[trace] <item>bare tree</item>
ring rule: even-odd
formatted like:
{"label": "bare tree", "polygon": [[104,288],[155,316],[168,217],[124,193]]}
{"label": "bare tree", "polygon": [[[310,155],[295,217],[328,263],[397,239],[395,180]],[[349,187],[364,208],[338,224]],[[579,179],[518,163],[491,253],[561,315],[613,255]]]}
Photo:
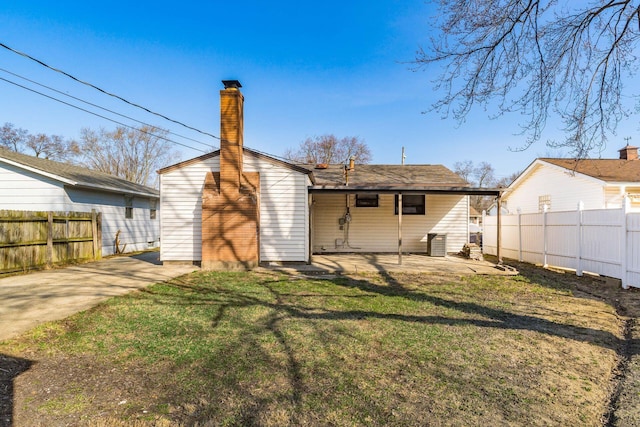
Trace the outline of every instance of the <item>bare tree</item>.
{"label": "bare tree", "polygon": [[15,128],[13,124],[9,123],[5,123],[0,129],[0,144],[6,148],[20,153],[32,155],[36,157],[59,161],[71,161],[77,156],[78,152],[77,145],[72,141],[66,140],[61,136],[57,135],[35,134],[30,134],[27,130],[20,128]]}
{"label": "bare tree", "polygon": [[297,149],[289,149],[285,151],[284,157],[290,160],[302,163],[313,164],[325,163],[329,164],[342,163],[346,162],[352,155],[357,163],[366,164],[371,161],[371,153],[365,142],[358,137],[346,137],[339,139],[331,134],[307,139],[301,143]]}
{"label": "bare tree", "polygon": [[0,129],[0,145],[13,151],[18,152],[22,152],[26,141],[28,136],[27,130],[20,128],[15,128],[13,124],[9,123],[5,123]]}
{"label": "bare tree", "polygon": [[473,182],[474,166],[473,161],[470,160],[460,161],[454,163],[454,172],[464,179],[468,184],[472,184]]}
{"label": "bare tree", "polygon": [[495,181],[495,186],[499,188],[503,188],[508,187],[511,183],[517,179],[522,172],[523,171],[516,171]]}
{"label": "bare tree", "polygon": [[[485,161],[475,164],[470,160],[461,161],[455,162],[453,166],[454,172],[461,176],[467,183],[475,187],[507,187],[519,174],[517,172],[498,180],[495,176],[495,170],[492,165]],[[491,196],[470,196],[470,205],[479,212],[486,210],[493,200]]]}
{"label": "bare tree", "polygon": [[157,175],[155,171],[171,163],[178,157],[170,143],[166,138],[168,131],[154,127],[144,126],[139,129],[133,129],[121,126],[112,131],[101,129],[97,131],[87,128],[81,129],[81,139],[78,144],[83,156],[82,161],[84,165],[92,169],[117,176],[144,185],[157,186]]}
{"label": "bare tree", "polygon": [[56,135],[48,135],[40,133],[42,134],[30,135],[29,134],[24,144],[29,150],[33,152],[36,157],[59,161],[72,161],[78,154],[78,147],[75,141],[65,141],[62,136]]}
{"label": "bare tree", "polygon": [[548,118],[556,114],[564,124],[566,140],[547,143],[554,147],[566,147],[575,157],[586,157],[591,151],[602,149],[608,131],[614,131],[619,121],[633,110],[622,102],[622,93],[628,99],[638,98],[639,94],[624,89],[625,79],[630,79],[637,66],[638,45],[640,41],[640,3],[636,0],[576,2],[572,0],[488,0],[482,1],[440,0],[440,13],[434,24],[441,34],[432,40],[429,48],[419,50],[416,59],[418,69],[431,63],[443,63],[445,68],[435,86],[446,94],[433,105],[434,109],[462,120],[476,104],[488,104],[497,100],[498,114],[517,111],[527,117],[521,126],[528,139],[522,150],[540,139]]}

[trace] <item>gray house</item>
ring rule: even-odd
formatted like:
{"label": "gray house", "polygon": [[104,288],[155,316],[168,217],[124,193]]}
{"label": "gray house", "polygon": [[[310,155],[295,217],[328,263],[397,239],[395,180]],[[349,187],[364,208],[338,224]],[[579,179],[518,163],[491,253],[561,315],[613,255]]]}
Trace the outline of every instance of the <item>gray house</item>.
{"label": "gray house", "polygon": [[61,211],[90,212],[94,210],[102,214],[102,255],[109,255],[115,253],[115,234],[120,231],[119,239],[126,252],[146,249],[159,245],[159,194],[157,190],[110,175],[63,163],[17,153],[0,147],[0,209],[5,210],[40,211]]}

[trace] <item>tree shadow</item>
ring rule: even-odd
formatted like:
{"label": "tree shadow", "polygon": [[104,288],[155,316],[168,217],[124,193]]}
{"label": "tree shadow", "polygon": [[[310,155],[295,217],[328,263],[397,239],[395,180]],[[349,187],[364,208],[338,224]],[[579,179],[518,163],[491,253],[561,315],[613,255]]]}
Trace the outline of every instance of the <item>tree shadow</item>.
{"label": "tree shadow", "polygon": [[[308,379],[303,372],[304,355],[298,353],[294,342],[290,342],[283,323],[292,320],[313,320],[307,324],[321,342],[328,343],[334,338],[323,325],[323,321],[338,322],[342,321],[376,319],[431,325],[465,326],[470,325],[480,328],[494,328],[514,330],[524,330],[575,341],[583,342],[618,352],[624,340],[610,332],[593,327],[587,327],[550,320],[530,314],[521,314],[472,301],[463,301],[432,294],[418,288],[406,286],[389,273],[381,271],[379,283],[367,278],[351,278],[341,277],[324,279],[341,289],[356,291],[343,293],[331,287],[327,288],[327,292],[319,291],[308,292],[302,287],[299,292],[283,289],[280,284],[293,280],[299,280],[299,276],[266,274],[257,281],[267,293],[254,293],[214,286],[191,284],[181,279],[170,281],[171,285],[190,291],[189,296],[176,298],[151,289],[143,291],[153,299],[153,303],[184,305],[215,305],[217,310],[209,325],[216,330],[234,310],[251,307],[264,308],[266,314],[260,320],[256,330],[270,334],[275,340],[284,357],[284,372],[287,378],[288,401],[292,409],[292,423],[298,422],[303,410],[303,403]],[[317,303],[317,298],[347,297],[365,300],[380,296],[403,299],[456,311],[461,315],[425,315],[356,308],[347,309],[327,307]],[[248,424],[258,423],[260,413],[273,403],[269,398],[255,397],[244,413],[243,420]],[[241,337],[248,349],[258,348],[259,344],[250,332]],[[334,352],[325,344],[324,351],[329,352],[334,360],[339,360],[341,355]],[[341,328],[338,332],[348,338],[349,328]],[[242,393],[242,385],[237,385],[236,392]],[[260,357],[271,358],[269,354],[260,353]],[[216,353],[213,357],[225,357],[223,353]]]}
{"label": "tree shadow", "polygon": [[21,374],[29,369],[34,362],[29,360],[6,355],[0,353],[0,427],[12,427],[14,420],[14,380]]}

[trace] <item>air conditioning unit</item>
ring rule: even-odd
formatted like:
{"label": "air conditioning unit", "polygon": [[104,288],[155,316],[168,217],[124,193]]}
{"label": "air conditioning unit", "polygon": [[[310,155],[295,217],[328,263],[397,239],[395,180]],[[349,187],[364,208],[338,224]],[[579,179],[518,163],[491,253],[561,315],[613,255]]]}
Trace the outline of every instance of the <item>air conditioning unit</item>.
{"label": "air conditioning unit", "polygon": [[446,234],[429,233],[427,241],[427,255],[435,257],[442,257],[446,256]]}

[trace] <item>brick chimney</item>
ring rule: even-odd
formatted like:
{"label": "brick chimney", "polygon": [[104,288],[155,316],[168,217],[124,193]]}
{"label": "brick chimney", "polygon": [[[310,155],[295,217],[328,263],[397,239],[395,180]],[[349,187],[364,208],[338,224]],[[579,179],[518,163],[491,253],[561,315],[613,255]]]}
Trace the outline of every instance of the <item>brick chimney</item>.
{"label": "brick chimney", "polygon": [[219,172],[210,171],[206,174],[202,199],[202,265],[203,269],[228,270],[249,269],[255,267],[259,262],[259,172],[243,172],[243,109],[244,97],[240,91],[241,85],[238,80],[224,80],[224,89],[220,91],[220,143]]}
{"label": "brick chimney", "polygon": [[221,185],[231,190],[240,188],[240,182],[243,166],[243,108],[244,98],[240,91],[241,83],[236,80],[224,80],[223,82],[225,89],[220,91],[220,163]]}
{"label": "brick chimney", "polygon": [[638,147],[634,147],[627,144],[624,148],[619,150],[620,155],[619,158],[623,160],[638,160]]}

